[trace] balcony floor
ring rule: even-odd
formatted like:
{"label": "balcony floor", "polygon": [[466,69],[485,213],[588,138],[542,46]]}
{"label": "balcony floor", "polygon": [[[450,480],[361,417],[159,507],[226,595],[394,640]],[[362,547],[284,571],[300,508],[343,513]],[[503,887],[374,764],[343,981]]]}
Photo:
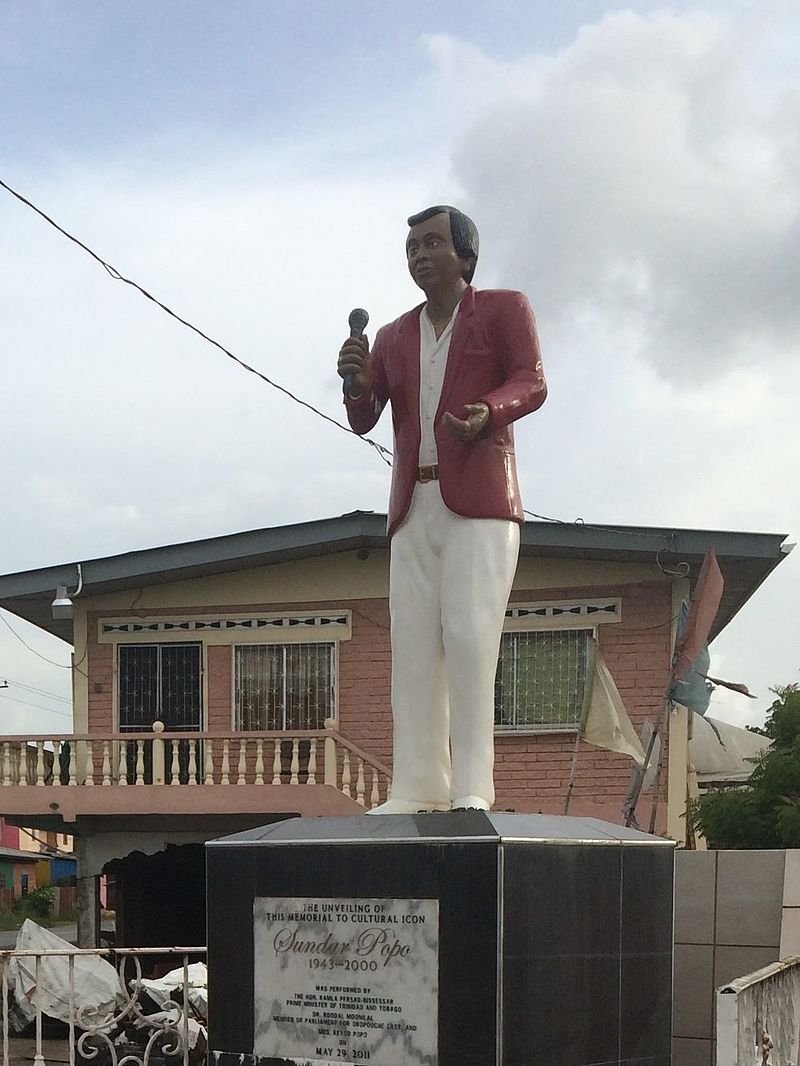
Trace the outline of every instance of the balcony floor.
{"label": "balcony floor", "polygon": [[[123,820],[128,816],[199,816],[263,815],[267,821],[271,815],[328,816],[362,815],[366,809],[331,785],[249,785],[204,785],[50,786],[8,786],[0,789],[0,812],[12,822],[52,827],[65,832],[76,831],[72,823],[107,819]],[[33,819],[29,824],[20,822],[25,817]]]}

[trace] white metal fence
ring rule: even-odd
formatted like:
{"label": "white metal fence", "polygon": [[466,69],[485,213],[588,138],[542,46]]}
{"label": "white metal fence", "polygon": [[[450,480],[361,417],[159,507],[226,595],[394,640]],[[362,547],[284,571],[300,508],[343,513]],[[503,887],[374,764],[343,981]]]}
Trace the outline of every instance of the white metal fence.
{"label": "white metal fence", "polygon": [[719,988],[716,994],[717,1066],[797,1066],[800,1041],[800,956],[793,956],[763,968]]}
{"label": "white metal fence", "polygon": [[[50,1018],[60,1020],[65,1046],[57,1058],[62,1063],[65,1049],[70,1066],[92,1062],[97,1066],[147,1066],[156,1060],[176,1066],[194,1066],[206,1059],[204,995],[193,975],[197,967],[190,960],[205,959],[206,947],[148,948],[88,949],[75,948],[53,951],[0,951],[0,987],[2,991],[2,1066],[10,1066],[21,1057],[16,1053],[20,1040],[15,1031],[25,1022],[34,1030],[34,1066],[46,1066],[44,1028]],[[157,959],[176,973],[177,989],[167,1002],[158,1003],[143,976],[143,964]],[[86,966],[101,958],[113,961],[119,980],[109,996],[89,997],[86,990],[91,983]]]}

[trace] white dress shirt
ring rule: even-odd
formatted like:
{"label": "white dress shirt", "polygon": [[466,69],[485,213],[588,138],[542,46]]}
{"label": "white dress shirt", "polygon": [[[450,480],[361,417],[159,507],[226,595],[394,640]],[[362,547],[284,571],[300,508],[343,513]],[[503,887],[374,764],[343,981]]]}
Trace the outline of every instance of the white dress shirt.
{"label": "white dress shirt", "polygon": [[455,308],[451,317],[438,339],[427,311],[427,304],[422,310],[420,316],[420,416],[421,438],[418,465],[423,466],[433,465],[439,461],[434,433],[434,420],[440,401],[452,334],[456,317],[461,304]]}

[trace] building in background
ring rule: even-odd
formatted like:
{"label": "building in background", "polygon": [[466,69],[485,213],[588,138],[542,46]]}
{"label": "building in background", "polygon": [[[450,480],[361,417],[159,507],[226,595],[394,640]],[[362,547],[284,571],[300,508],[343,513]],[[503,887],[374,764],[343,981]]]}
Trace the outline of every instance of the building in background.
{"label": "building in background", "polygon": [[[50,608],[58,587],[77,585],[77,563],[0,576],[0,606],[73,644],[74,725],[71,734],[36,737],[0,737],[4,761],[0,784],[0,809],[10,822],[35,832],[73,835],[79,863],[80,943],[89,946],[99,936],[97,882],[103,871],[114,877],[119,942],[131,945],[204,942],[204,840],[291,816],[357,814],[385,799],[391,773],[390,655],[388,603],[388,549],[383,515],[359,512],[336,518],[265,529],[81,562],[83,589],[74,599],[73,618],[54,620]],[[520,558],[502,639],[496,685],[496,808],[561,813],[574,766],[570,813],[618,820],[631,775],[631,759],[578,742],[597,642],[636,730],[662,710],[680,605],[691,593],[707,549],[714,548],[726,584],[711,638],[725,627],[785,555],[783,535],[538,523],[523,527]],[[685,715],[665,749],[666,772],[659,781],[657,826],[679,839],[684,832],[689,758]]]}

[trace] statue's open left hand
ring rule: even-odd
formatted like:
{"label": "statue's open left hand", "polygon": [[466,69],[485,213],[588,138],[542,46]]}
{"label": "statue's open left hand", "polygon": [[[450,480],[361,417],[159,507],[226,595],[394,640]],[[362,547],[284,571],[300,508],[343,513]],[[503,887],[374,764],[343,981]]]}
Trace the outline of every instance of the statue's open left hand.
{"label": "statue's open left hand", "polygon": [[446,412],[442,417],[442,425],[449,434],[456,440],[467,442],[473,440],[484,428],[488,424],[490,411],[488,405],[483,403],[465,405],[463,409],[467,416],[464,420],[457,418],[450,412]]}

